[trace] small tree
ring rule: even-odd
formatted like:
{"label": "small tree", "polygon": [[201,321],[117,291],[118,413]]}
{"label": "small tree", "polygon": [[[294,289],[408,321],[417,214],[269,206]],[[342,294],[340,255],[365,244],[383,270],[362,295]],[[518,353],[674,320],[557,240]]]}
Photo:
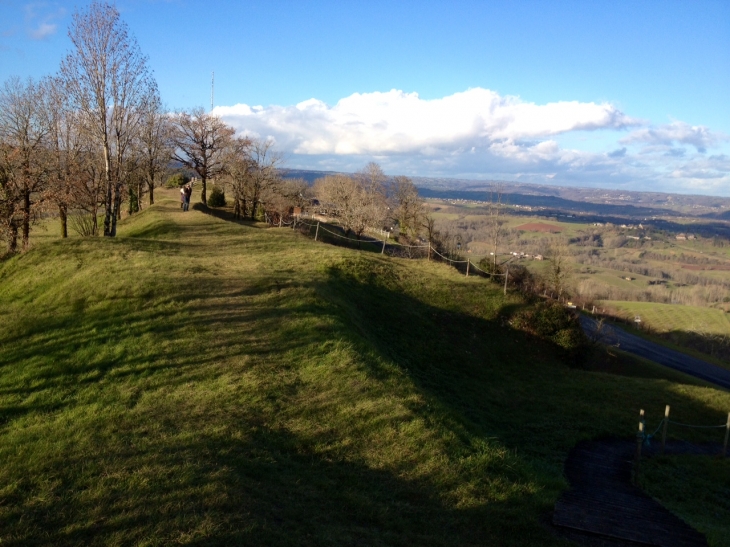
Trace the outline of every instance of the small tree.
{"label": "small tree", "polygon": [[569,263],[568,265],[569,250],[566,242],[563,238],[555,237],[550,241],[549,248],[549,257],[550,263],[549,278],[549,282],[559,301],[562,298],[567,288],[570,276]]}
{"label": "small tree", "polygon": [[397,221],[399,225],[399,230],[402,235],[409,239],[417,237],[422,228],[425,215],[424,205],[418,195],[418,191],[410,178],[403,176],[398,176],[394,178],[392,188],[392,196],[394,208],[394,217]]}
{"label": "small tree", "polygon": [[202,186],[201,197],[202,204],[207,205],[207,181],[223,174],[226,166],[224,160],[225,154],[231,144],[235,133],[234,129],[226,124],[217,116],[207,113],[200,107],[188,112],[184,111],[178,113],[173,117],[172,144],[174,148],[173,158],[194,171],[200,176]]}

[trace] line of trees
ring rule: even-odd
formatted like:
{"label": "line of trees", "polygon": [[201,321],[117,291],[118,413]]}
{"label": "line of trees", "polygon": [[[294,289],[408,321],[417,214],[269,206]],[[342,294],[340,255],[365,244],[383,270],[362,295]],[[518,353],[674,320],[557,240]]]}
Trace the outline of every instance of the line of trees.
{"label": "line of trees", "polygon": [[61,237],[68,237],[69,227],[84,236],[102,235],[115,237],[125,203],[130,214],[140,211],[145,197],[154,204],[154,191],[170,174],[172,166],[183,167],[196,174],[201,183],[201,201],[207,205],[208,187],[213,180],[231,192],[237,217],[259,218],[263,203],[280,213],[301,200],[303,182],[283,182],[279,174],[282,158],[274,150],[272,141],[236,137],[234,129],[201,108],[171,113],[164,107],[147,60],[114,6],[95,1],[84,10],[75,13],[68,32],[73,47],[60,64],[58,73],[38,82],[12,77],[0,87],[0,234],[9,253],[29,247],[31,227],[42,215],[53,214],[60,219]]}

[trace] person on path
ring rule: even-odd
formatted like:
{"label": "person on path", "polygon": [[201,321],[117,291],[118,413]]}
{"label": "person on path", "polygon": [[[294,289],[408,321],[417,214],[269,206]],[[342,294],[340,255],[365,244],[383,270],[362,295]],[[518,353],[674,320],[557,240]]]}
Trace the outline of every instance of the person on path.
{"label": "person on path", "polygon": [[181,209],[185,210],[185,198],[186,200],[185,188],[186,187],[182,186],[180,188],[180,193]]}
{"label": "person on path", "polygon": [[189,208],[190,200],[192,192],[192,188],[190,184],[189,183],[185,186],[184,191],[184,205],[183,210],[188,212]]}

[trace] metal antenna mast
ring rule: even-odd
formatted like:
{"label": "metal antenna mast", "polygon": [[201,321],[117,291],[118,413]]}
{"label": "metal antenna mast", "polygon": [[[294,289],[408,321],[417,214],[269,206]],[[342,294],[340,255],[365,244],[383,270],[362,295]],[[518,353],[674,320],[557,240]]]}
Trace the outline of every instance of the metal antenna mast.
{"label": "metal antenna mast", "polygon": [[211,88],[211,111],[213,110],[214,106],[214,71],[212,71]]}

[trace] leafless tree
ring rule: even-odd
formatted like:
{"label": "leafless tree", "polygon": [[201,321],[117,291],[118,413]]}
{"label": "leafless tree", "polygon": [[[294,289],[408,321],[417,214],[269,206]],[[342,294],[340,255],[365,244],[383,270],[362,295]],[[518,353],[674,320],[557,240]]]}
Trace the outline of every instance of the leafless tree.
{"label": "leafless tree", "polygon": [[487,226],[493,257],[493,267],[496,272],[497,266],[497,258],[499,245],[503,237],[506,235],[507,231],[504,226],[504,206],[503,201],[504,185],[497,183],[492,185],[490,192],[490,201],[488,207],[488,217]]}
{"label": "leafless tree", "polygon": [[[143,114],[136,152],[140,174],[140,179],[144,184],[149,195],[149,205],[154,204],[154,188],[160,185],[168,172],[170,160],[173,154],[172,141],[172,124],[170,118],[164,110],[162,106],[156,87],[151,94]],[[137,190],[140,203],[140,209],[143,190],[142,186]]]}
{"label": "leafless tree", "polygon": [[201,108],[196,108],[189,112],[184,111],[176,114],[173,118],[173,124],[172,141],[174,148],[173,158],[194,171],[200,176],[202,185],[201,201],[207,205],[207,181],[222,174],[225,170],[225,164],[224,160],[227,148],[231,145],[235,133],[234,129],[227,125],[217,116],[207,113]]}
{"label": "leafless tree", "polygon": [[15,77],[8,80],[0,90],[0,159],[3,171],[3,210],[8,215],[3,223],[6,227],[8,238],[8,251],[13,252],[17,249],[18,213],[22,232],[22,247],[25,251],[29,245],[30,227],[35,215],[37,207],[44,198],[48,183],[51,165],[48,150],[48,139],[50,132],[50,124],[42,86],[30,80],[24,82]]}
{"label": "leafless tree", "polygon": [[283,157],[273,149],[274,143],[272,139],[254,139],[251,144],[250,153],[252,167],[249,173],[249,193],[251,205],[251,219],[257,219],[259,206],[278,193],[281,182],[279,171]]}
{"label": "leafless tree", "polygon": [[60,78],[52,77],[43,81],[51,130],[48,145],[53,165],[48,194],[48,200],[56,205],[61,223],[61,238],[68,237],[68,213],[76,204],[75,186],[83,179],[83,163],[88,160],[88,143],[79,113],[72,108],[67,98],[63,82]]}
{"label": "leafless tree", "polygon": [[549,279],[549,283],[557,296],[558,300],[561,300],[567,288],[570,277],[569,254],[568,244],[563,238],[556,236],[550,241],[548,254],[550,262]]}
{"label": "leafless tree", "polygon": [[392,188],[392,196],[394,204],[394,218],[398,221],[400,233],[410,240],[418,235],[421,230],[425,215],[425,210],[422,200],[419,198],[417,189],[410,178],[403,176],[398,176],[394,178]]}
{"label": "leafless tree", "polygon": [[84,124],[95,146],[100,149],[103,162],[105,181],[105,207],[104,236],[116,236],[116,222],[121,213],[121,203],[127,181],[128,156],[132,145],[140,130],[141,121],[156,88],[147,66],[147,58],[142,54],[136,41],[129,33],[116,8],[106,3],[94,2],[85,10],[74,14],[69,33],[73,48],[61,64],[61,74],[73,106],[84,116]]}
{"label": "leafless tree", "polygon": [[359,239],[367,228],[379,227],[387,216],[388,209],[385,195],[384,182],[386,178],[379,166],[375,163],[371,163],[353,177],[342,175],[334,175],[325,177],[315,183],[314,192],[319,198],[335,215],[347,233],[353,232]]}
{"label": "leafless tree", "polygon": [[243,137],[236,137],[231,140],[229,145],[224,152],[222,160],[224,166],[224,173],[223,180],[225,185],[230,191],[233,202],[233,209],[234,217],[238,219],[246,216],[248,202],[247,185],[252,167],[250,152],[251,143],[250,139]]}

